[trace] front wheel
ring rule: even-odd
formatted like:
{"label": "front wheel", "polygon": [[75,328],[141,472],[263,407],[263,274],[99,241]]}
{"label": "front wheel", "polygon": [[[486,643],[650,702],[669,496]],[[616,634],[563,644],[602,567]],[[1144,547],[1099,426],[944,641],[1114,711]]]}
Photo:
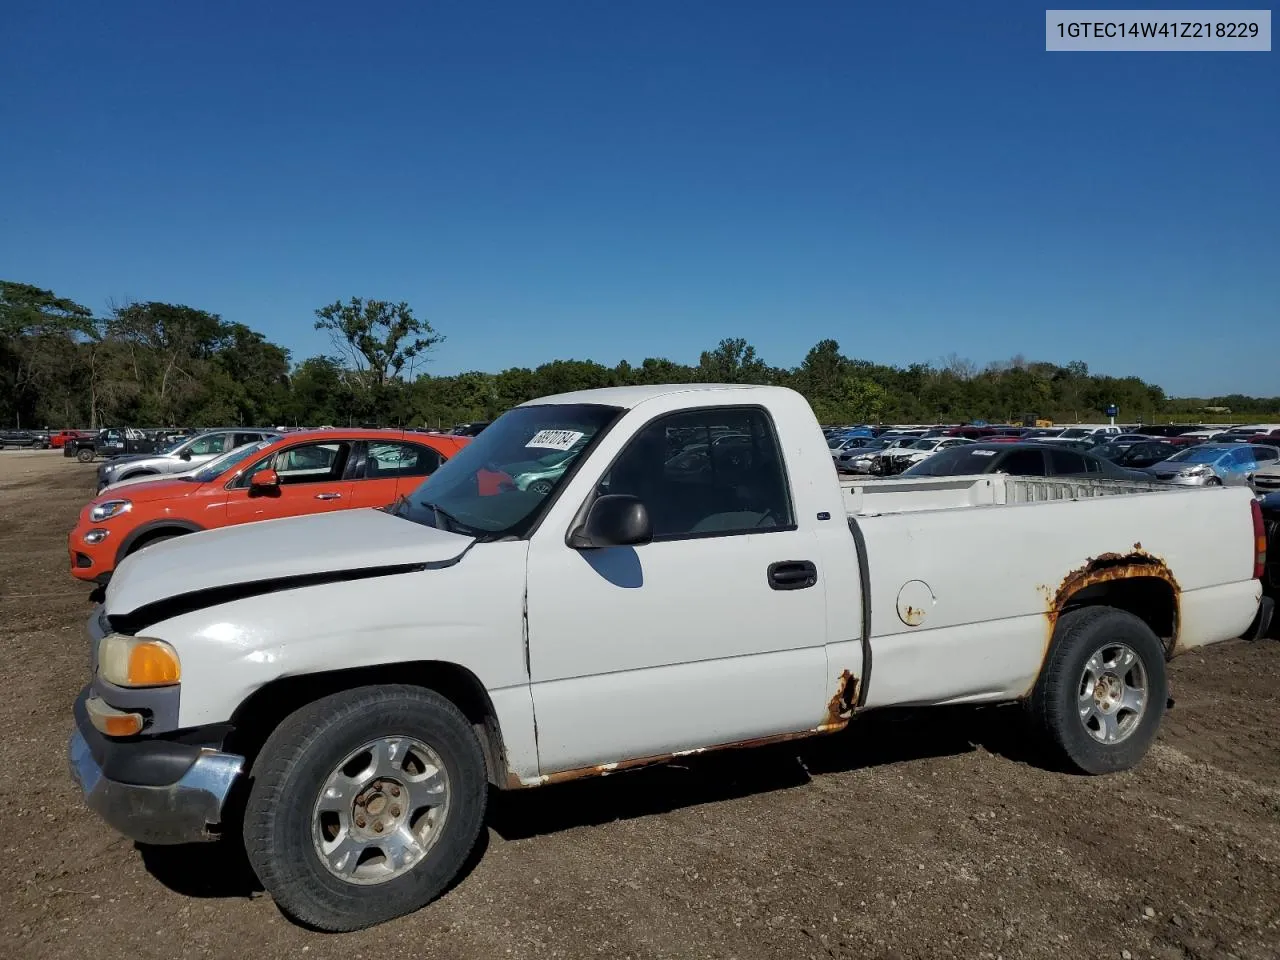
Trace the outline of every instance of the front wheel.
{"label": "front wheel", "polygon": [[1155,736],[1165,709],[1168,695],[1164,646],[1148,625],[1130,613],[1102,605],[1069,611],[1057,623],[1052,644],[1029,704],[1032,715],[1054,752],[1076,770],[1091,775],[1130,769],[1142,759]]}
{"label": "front wheel", "polygon": [[94,458],[94,450],[87,448],[81,448],[76,453],[76,459],[81,463],[90,463]]}
{"label": "front wheel", "polygon": [[363,687],[325,697],[294,712],[271,734],[254,763],[243,828],[246,851],[257,876],[285,913],[311,927],[330,931],[353,931],[417,910],[439,895],[459,873],[482,828],[488,789],[483,756],[473,728],[457,707],[434,691],[402,684]]}

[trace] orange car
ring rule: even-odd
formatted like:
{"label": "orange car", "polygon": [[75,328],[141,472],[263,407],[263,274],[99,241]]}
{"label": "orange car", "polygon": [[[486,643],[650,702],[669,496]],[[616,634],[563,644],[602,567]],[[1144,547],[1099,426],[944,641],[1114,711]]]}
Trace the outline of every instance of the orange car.
{"label": "orange car", "polygon": [[390,431],[330,429],[290,434],[242,447],[195,471],[174,477],[106,489],[83,509],[68,541],[72,576],[104,584],[123,557],[156,542],[192,532],[234,524],[351,508],[384,506],[415,489],[425,477],[470,441],[465,438]]}

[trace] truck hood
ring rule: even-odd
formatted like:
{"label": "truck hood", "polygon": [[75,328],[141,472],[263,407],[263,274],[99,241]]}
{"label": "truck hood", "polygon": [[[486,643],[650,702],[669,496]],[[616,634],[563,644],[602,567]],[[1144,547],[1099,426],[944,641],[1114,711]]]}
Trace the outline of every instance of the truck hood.
{"label": "truck hood", "polygon": [[263,521],[202,532],[161,542],[126,558],[116,569],[106,592],[106,610],[109,616],[127,615],[164,601],[177,601],[186,610],[247,596],[330,580],[344,580],[421,567],[450,565],[460,559],[474,539],[398,518],[372,508],[337,511],[319,515]]}

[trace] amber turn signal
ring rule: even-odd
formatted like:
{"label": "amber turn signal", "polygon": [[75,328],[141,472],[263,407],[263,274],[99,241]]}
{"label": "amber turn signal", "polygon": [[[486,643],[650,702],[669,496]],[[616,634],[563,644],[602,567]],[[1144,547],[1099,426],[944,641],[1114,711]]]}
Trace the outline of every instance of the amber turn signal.
{"label": "amber turn signal", "polygon": [[121,711],[109,706],[101,698],[93,697],[85,701],[86,711],[93,726],[106,735],[114,737],[127,737],[139,733],[143,728],[144,720],[141,714]]}
{"label": "amber turn signal", "polygon": [[99,647],[99,672],[104,679],[119,686],[136,687],[151,687],[177,684],[181,677],[180,661],[176,652],[170,645],[161,640],[113,635],[103,638]]}

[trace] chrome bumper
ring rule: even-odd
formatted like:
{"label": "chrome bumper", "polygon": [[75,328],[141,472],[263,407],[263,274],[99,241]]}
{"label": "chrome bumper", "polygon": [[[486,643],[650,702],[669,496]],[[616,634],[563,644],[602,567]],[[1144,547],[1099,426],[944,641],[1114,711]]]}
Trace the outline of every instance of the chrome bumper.
{"label": "chrome bumper", "polygon": [[83,735],[77,730],[70,738],[68,750],[71,773],[82,790],[86,805],[118,832],[135,841],[151,844],[176,844],[215,839],[209,828],[221,823],[223,806],[235,780],[243,770],[244,758],[238,755],[209,751],[202,753],[180,779],[169,785],[147,786],[122,783],[105,778]]}

